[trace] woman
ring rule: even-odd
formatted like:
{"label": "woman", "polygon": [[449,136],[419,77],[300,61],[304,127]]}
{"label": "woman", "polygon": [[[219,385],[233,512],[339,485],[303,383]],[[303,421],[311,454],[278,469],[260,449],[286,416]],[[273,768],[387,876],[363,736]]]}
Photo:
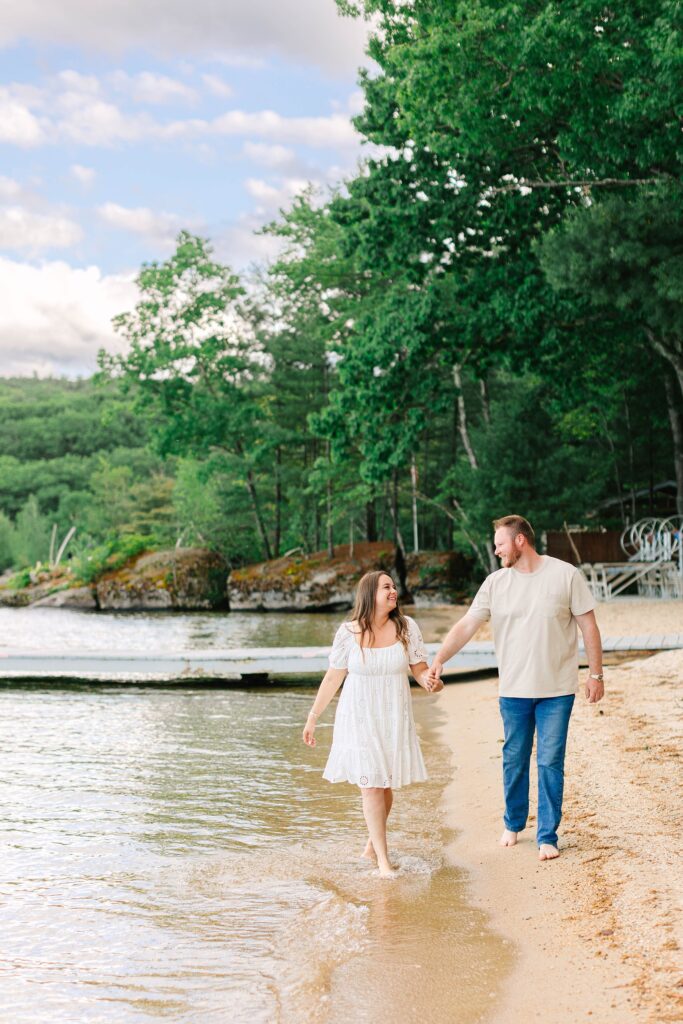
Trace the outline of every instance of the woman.
{"label": "woman", "polygon": [[333,783],[345,781],[359,785],[369,836],[363,857],[376,859],[381,877],[393,877],[395,873],[387,852],[386,824],[393,800],[393,788],[426,780],[427,776],[414,725],[408,677],[409,670],[420,685],[431,691],[423,639],[416,623],[400,612],[396,587],[391,577],[381,570],[364,574],[358,585],[352,621],[343,624],[336,633],[328,670],[321,684],[304,728],[303,741],[314,747],[316,722],[346,678],[336,712],[332,748],[322,777]]}

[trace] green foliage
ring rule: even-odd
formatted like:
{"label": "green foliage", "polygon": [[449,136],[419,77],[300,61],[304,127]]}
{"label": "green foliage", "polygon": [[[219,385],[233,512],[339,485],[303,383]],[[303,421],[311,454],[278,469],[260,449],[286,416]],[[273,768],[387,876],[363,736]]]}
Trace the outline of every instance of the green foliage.
{"label": "green foliage", "polygon": [[47,563],[49,558],[51,523],[41,512],[36,496],[30,496],[16,518],[12,547],[13,561],[15,565],[24,566],[31,566],[38,562]]}
{"label": "green foliage", "polygon": [[588,303],[637,327],[657,352],[670,362],[679,374],[683,386],[683,189],[680,184],[667,183],[654,188],[640,190],[632,196],[612,195],[575,212],[544,238],[541,248],[542,265],[551,283],[559,291],[571,290],[586,297]]}
{"label": "green foliage", "polygon": [[121,536],[116,536],[90,549],[73,560],[71,568],[76,578],[85,583],[91,583],[105,572],[114,571],[120,568],[131,559],[148,550],[157,546],[156,537],[136,534],[129,534]]}
{"label": "green foliage", "polygon": [[0,512],[0,572],[3,572],[14,565],[14,550],[13,546],[14,526],[12,522],[5,513]]}
{"label": "green foliage", "polygon": [[472,442],[477,453],[478,465],[476,471],[463,460],[457,470],[460,498],[478,535],[487,537],[492,519],[516,511],[547,529],[561,528],[564,521],[580,521],[586,509],[594,506],[603,490],[602,471],[590,448],[572,441],[561,433],[560,426],[549,410],[553,395],[547,383],[536,377],[515,378],[505,373],[497,383],[497,400],[491,404],[490,424],[480,424],[472,430]]}
{"label": "green foliage", "polygon": [[370,18],[372,69],[360,73],[365,102],[355,126],[374,147],[362,169],[326,198],[309,190],[265,230],[282,244],[279,257],[246,288],[215,256],[208,241],[183,231],[169,260],[142,266],[137,307],[115,319],[129,350],[121,357],[101,353],[99,382],[0,381],[0,567],[42,557],[50,527],[76,525],[79,566],[89,578],[123,558],[130,545],[202,544],[219,550],[235,565],[298,548],[311,552],[358,536],[412,538],[412,503],[419,503],[418,539],[424,548],[462,547],[488,569],[491,518],[514,510],[529,516],[540,531],[568,520],[618,525],[644,511],[642,494],[675,475],[683,511],[683,234],[680,149],[681,31],[676,0],[606,6],[599,1],[501,3],[494,0],[337,0],[343,13]]}
{"label": "green foliage", "polygon": [[9,580],[8,583],[9,589],[16,590],[22,589],[30,585],[31,581],[31,571],[29,568],[25,568],[14,574]]}

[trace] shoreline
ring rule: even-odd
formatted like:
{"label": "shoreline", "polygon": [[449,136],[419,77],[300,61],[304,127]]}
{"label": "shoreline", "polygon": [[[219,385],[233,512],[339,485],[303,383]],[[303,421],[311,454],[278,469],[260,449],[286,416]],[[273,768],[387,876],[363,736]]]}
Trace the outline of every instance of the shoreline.
{"label": "shoreline", "polygon": [[[681,798],[671,792],[674,771],[680,767],[680,725],[675,722],[676,685],[683,672],[683,651],[671,651],[609,669],[606,698],[593,707],[578,693],[570,730],[566,767],[565,813],[560,830],[560,858],[553,862],[538,862],[533,816],[516,847],[505,849],[497,844],[502,830],[502,725],[498,710],[496,678],[447,685],[442,695],[445,722],[439,727],[442,742],[451,750],[454,770],[442,802],[448,826],[456,836],[446,851],[449,860],[467,873],[472,902],[488,914],[491,926],[512,945],[517,957],[498,1004],[486,1024],[518,1024],[551,1018],[555,1024],[570,1024],[589,1019],[605,1024],[636,1024],[679,1020],[682,981],[676,976],[677,954],[683,943],[679,913],[677,918],[676,871],[679,849],[673,849]],[[535,773],[532,760],[531,815],[535,809]],[[635,815],[639,836],[626,832]]]}

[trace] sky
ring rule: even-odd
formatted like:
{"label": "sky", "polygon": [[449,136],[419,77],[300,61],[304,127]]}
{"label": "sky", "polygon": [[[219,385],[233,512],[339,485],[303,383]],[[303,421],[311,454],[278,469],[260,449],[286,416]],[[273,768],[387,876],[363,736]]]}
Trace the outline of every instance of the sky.
{"label": "sky", "polygon": [[323,188],[353,172],[363,151],[350,119],[359,110],[358,67],[364,64],[365,24],[338,16],[334,0],[83,0],[0,0],[0,376],[87,376],[95,370],[97,350],[122,351],[122,340],[112,331],[111,317],[135,305],[134,279],[143,261],[162,260],[172,252],[175,235],[183,228],[211,238],[218,258],[240,271],[273,255],[273,240],[254,234],[310,182]]}

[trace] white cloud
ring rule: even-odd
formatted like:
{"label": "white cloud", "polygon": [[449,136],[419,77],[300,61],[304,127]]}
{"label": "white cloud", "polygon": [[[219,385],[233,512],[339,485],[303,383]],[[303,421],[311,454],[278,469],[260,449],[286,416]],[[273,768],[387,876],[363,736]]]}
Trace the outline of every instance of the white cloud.
{"label": "white cloud", "polygon": [[184,0],[165,0],[163,6],[150,2],[124,3],[119,0],[98,0],[94,17],[92,0],[60,0],[59,4],[25,0],[6,5],[0,25],[0,46],[24,40],[99,49],[110,52],[142,47],[167,54],[213,54],[240,55],[244,58],[261,58],[273,52],[294,61],[317,65],[326,72],[352,74],[363,59],[363,49],[367,28],[363,21],[339,17],[334,0],[250,0],[249,4],[240,0],[195,0],[190,5]]}
{"label": "white cloud", "polygon": [[161,211],[154,211],[147,207],[130,208],[111,202],[107,202],[97,208],[98,215],[110,226],[136,234],[164,247],[171,247],[180,229],[197,230],[202,226],[198,221],[184,219],[173,213]]}
{"label": "white cloud", "polygon": [[275,168],[290,166],[294,164],[297,159],[295,151],[282,145],[246,142],[243,147],[243,154],[251,160],[265,166]]}
{"label": "white cloud", "polygon": [[26,263],[0,258],[0,364],[3,375],[75,375],[92,373],[96,367],[96,353],[101,346],[112,352],[121,352],[125,347],[122,339],[114,333],[111,323],[112,316],[133,307],[138,298],[133,274],[104,276],[97,267],[75,268],[62,261],[47,262],[38,267]]}
{"label": "white cloud", "polygon": [[40,120],[33,114],[26,102],[22,100],[11,92],[8,88],[0,87],[0,143],[7,143],[25,147],[29,147],[38,145],[45,141],[45,132]]}
{"label": "white cloud", "polygon": [[94,181],[96,176],[96,172],[93,168],[78,164],[72,164],[70,170],[71,176],[77,180],[82,185],[86,187],[90,186]]}
{"label": "white cloud", "polygon": [[116,89],[129,95],[137,102],[151,104],[162,104],[168,102],[177,101],[194,102],[197,97],[196,91],[182,82],[164,75],[148,71],[130,75],[120,70],[111,74],[109,78]]}
{"label": "white cloud", "polygon": [[[0,140],[24,146],[35,146],[42,143],[74,143],[90,146],[112,147],[118,144],[145,141],[154,138],[164,141],[184,140],[191,142],[213,137],[250,136],[277,145],[304,145],[315,148],[357,149],[360,139],[351,123],[348,109],[337,109],[327,116],[309,116],[289,117],[272,110],[245,111],[238,109],[227,110],[215,118],[178,118],[165,122],[145,111],[128,113],[106,96],[98,79],[72,70],[65,70],[56,75],[47,87],[26,86],[15,83],[0,89]],[[159,103],[176,98],[195,99],[198,95],[180,81],[148,72],[132,75],[119,70],[106,78],[110,85],[145,103]],[[217,87],[227,91],[228,85],[213,76],[203,76]]]}
{"label": "white cloud", "polygon": [[73,69],[67,69],[58,73],[56,77],[60,84],[64,86],[67,91],[72,91],[78,93],[84,93],[93,96],[97,95],[101,92],[100,82],[96,76],[89,75],[85,75]]}
{"label": "white cloud", "polygon": [[251,112],[232,110],[212,120],[192,119],[173,122],[159,129],[160,135],[169,139],[207,135],[230,136],[246,135],[267,138],[280,143],[301,144],[316,148],[356,148],[359,143],[359,136],[345,115],[335,114],[325,117],[287,117],[270,110]]}
{"label": "white cloud", "polygon": [[304,179],[285,179],[276,186],[259,179],[248,178],[245,182],[245,187],[247,191],[259,204],[257,212],[263,214],[270,212],[275,212],[290,205],[291,200],[309,187],[309,182]]}
{"label": "white cloud", "polygon": [[79,224],[60,214],[34,212],[19,206],[0,207],[0,244],[4,250],[12,250],[30,254],[36,254],[52,248],[68,248],[82,239],[83,233]]}
{"label": "white cloud", "polygon": [[22,186],[15,180],[11,178],[3,176],[0,176],[0,199],[6,200],[18,198],[22,192]]}
{"label": "white cloud", "polygon": [[62,118],[56,122],[54,130],[55,138],[91,146],[111,146],[121,142],[131,142],[150,137],[156,133],[156,126],[152,119],[146,115],[138,115],[128,116],[112,103],[90,98],[85,95],[73,93],[60,98],[60,105],[68,108]]}
{"label": "white cloud", "polygon": [[215,237],[215,249],[217,258],[239,272],[243,271],[253,264],[267,262],[275,257],[282,246],[281,240],[267,235],[255,234],[262,225],[263,219],[250,214],[241,216],[238,221],[217,233]]}
{"label": "white cloud", "polygon": [[218,76],[213,74],[202,74],[202,80],[207,91],[213,95],[223,98],[227,98],[233,95],[234,90],[231,86]]}
{"label": "white cloud", "polygon": [[267,67],[267,62],[264,58],[242,54],[221,51],[221,52],[210,52],[207,58],[211,61],[227,67],[240,68],[245,68],[253,70],[259,70]]}

